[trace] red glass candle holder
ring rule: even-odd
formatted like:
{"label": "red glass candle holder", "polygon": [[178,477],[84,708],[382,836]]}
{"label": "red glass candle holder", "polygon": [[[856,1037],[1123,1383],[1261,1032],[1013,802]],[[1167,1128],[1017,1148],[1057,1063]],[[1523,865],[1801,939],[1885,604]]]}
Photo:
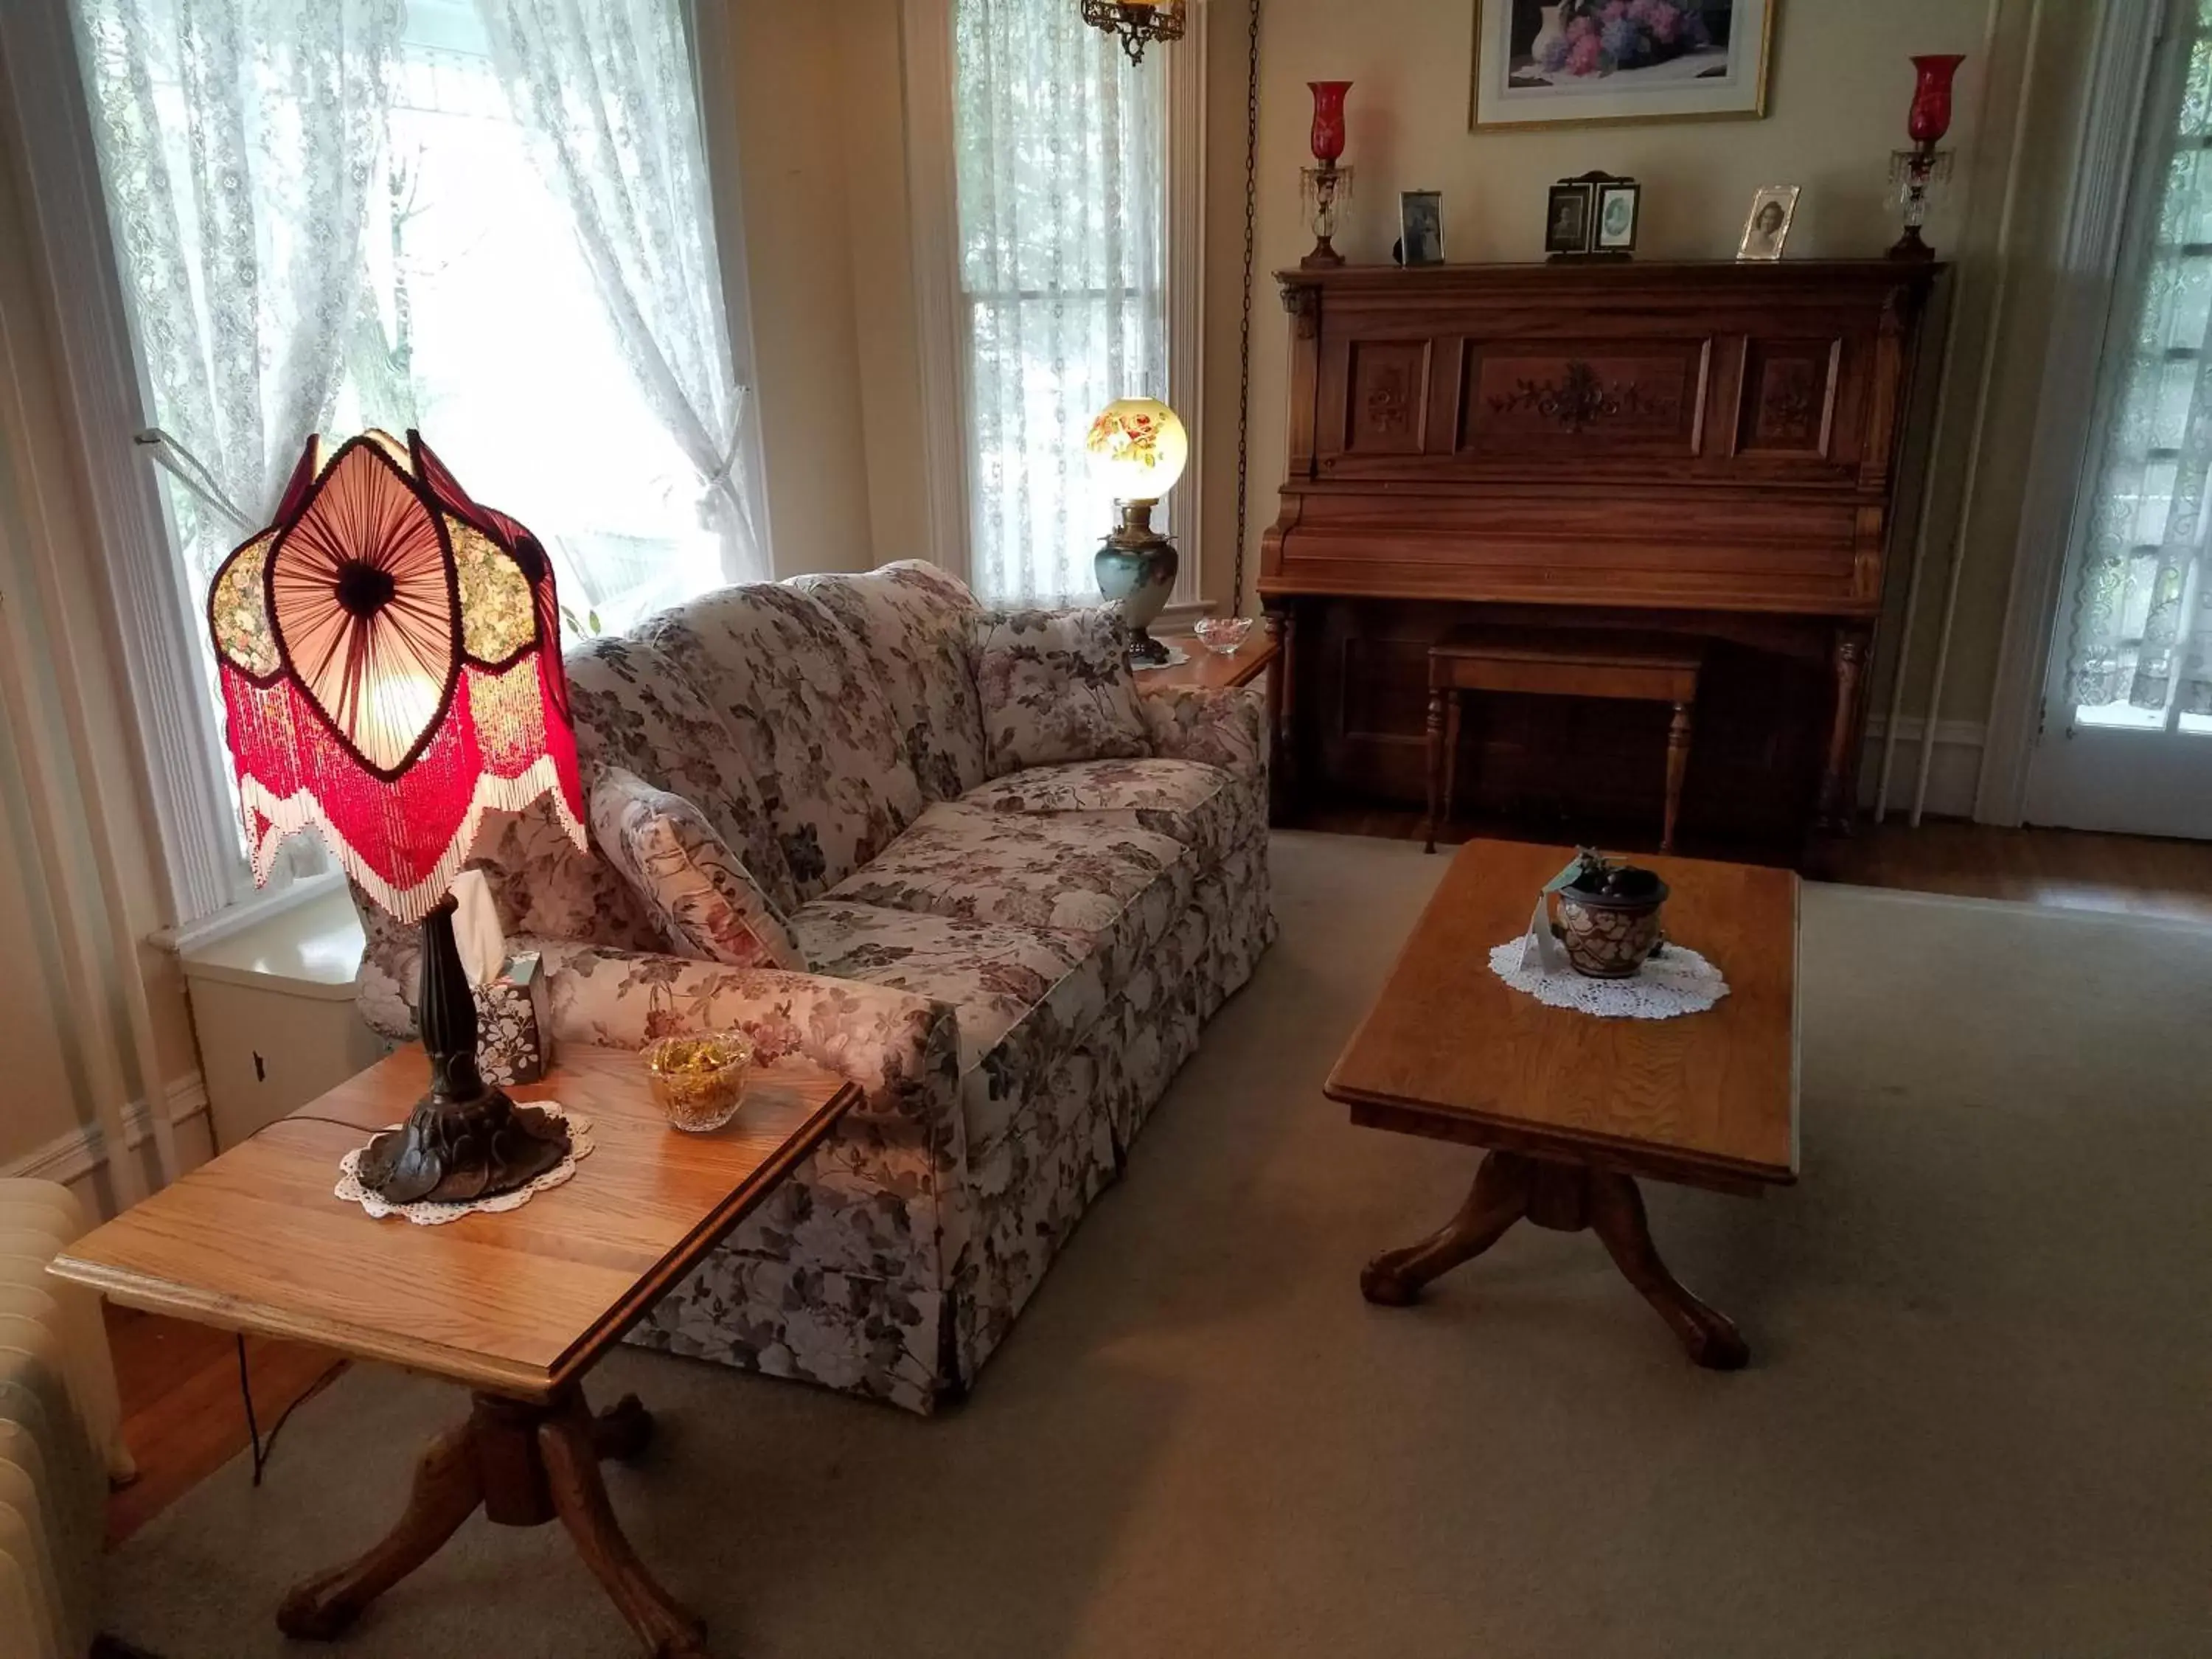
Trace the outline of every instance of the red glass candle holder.
{"label": "red glass candle holder", "polygon": [[1965,58],[1960,53],[1914,56],[1911,60],[1917,76],[1908,119],[1908,135],[1917,144],[1934,144],[1947,134],[1952,117],[1953,82],[1957,69]]}
{"label": "red glass candle holder", "polygon": [[1311,136],[1312,155],[1324,165],[1335,162],[1342,155],[1346,144],[1345,100],[1352,82],[1309,82],[1315,104]]}

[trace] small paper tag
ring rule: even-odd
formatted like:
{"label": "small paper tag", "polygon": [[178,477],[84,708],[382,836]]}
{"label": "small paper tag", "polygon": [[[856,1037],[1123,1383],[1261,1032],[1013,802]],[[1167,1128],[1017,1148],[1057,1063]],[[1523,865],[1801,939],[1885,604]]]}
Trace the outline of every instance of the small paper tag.
{"label": "small paper tag", "polygon": [[[1561,971],[1567,966],[1563,950],[1551,932],[1547,896],[1540,894],[1524,939],[1521,966],[1522,971],[1548,973]],[[1546,896],[1553,890],[1547,887]]]}

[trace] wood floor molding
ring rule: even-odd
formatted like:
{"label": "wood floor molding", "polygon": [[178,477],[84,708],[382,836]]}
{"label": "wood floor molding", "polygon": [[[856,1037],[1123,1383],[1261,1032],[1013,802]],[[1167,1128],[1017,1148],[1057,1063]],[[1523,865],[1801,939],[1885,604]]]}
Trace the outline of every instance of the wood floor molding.
{"label": "wood floor molding", "polygon": [[[0,1166],[0,1177],[42,1179],[72,1187],[101,1170],[107,1159],[106,1135],[95,1122],[64,1133]],[[165,1097],[171,1127],[186,1126],[208,1112],[209,1102],[203,1075],[198,1070],[169,1084]],[[143,1098],[128,1101],[123,1110],[126,1150],[135,1151],[144,1145],[155,1133],[150,1112]]]}

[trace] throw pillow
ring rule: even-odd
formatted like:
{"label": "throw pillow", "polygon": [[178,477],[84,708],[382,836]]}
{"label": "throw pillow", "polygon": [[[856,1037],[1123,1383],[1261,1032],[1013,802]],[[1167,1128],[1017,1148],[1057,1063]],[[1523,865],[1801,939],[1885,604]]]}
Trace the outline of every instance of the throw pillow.
{"label": "throw pillow", "polygon": [[990,772],[994,777],[1027,768],[1092,760],[1147,757],[1152,751],[1135,682],[1127,659],[1127,632],[1116,611],[1101,609],[1029,611],[981,614],[974,620],[975,663]]}
{"label": "throw pillow", "polygon": [[647,903],[682,953],[732,966],[806,969],[808,965],[784,918],[698,807],[683,797],[655,788],[629,771],[610,767],[595,781],[590,802],[591,829],[599,850]]}

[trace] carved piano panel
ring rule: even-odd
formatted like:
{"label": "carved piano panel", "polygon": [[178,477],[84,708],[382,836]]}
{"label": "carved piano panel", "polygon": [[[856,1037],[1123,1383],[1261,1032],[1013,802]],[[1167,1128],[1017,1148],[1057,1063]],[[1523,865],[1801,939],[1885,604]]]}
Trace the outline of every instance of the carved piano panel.
{"label": "carved piano panel", "polygon": [[[1751,638],[1753,684],[1759,651],[1829,664],[1838,691],[1818,793],[1831,814],[1846,799],[1870,624],[1879,611],[1902,420],[1918,322],[1936,266],[1869,261],[1338,269],[1279,273],[1292,322],[1289,461],[1276,522],[1265,538],[1261,593],[1281,622],[1328,629],[1340,684],[1361,700],[1394,678],[1348,666],[1368,661],[1358,607],[1391,605],[1396,652],[1407,650],[1408,601],[1431,601],[1436,633],[1486,607],[1602,608],[1617,622],[1646,613],[1662,626]],[[1294,692],[1283,702],[1285,762],[1348,765],[1371,783],[1375,757],[1418,754],[1419,731],[1352,738],[1350,723],[1399,720],[1402,698],[1302,710]],[[1285,682],[1314,670],[1294,645]]]}
{"label": "carved piano panel", "polygon": [[1591,340],[1546,343],[1470,339],[1462,343],[1466,363],[1456,452],[1466,461],[1553,460],[1570,452],[1577,466],[1598,465],[1626,457],[1692,460],[1700,453],[1711,342],[1682,337],[1646,343]]}

